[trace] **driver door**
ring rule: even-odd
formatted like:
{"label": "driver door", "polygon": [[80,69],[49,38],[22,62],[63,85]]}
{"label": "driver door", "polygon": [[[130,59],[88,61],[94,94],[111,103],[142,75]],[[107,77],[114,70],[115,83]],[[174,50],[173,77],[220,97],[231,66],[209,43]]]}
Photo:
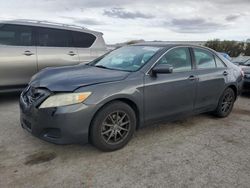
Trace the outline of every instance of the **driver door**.
{"label": "driver door", "polygon": [[145,75],[144,85],[144,103],[145,122],[150,123],[170,118],[170,116],[177,116],[190,113],[194,110],[195,93],[197,82],[194,72],[190,52],[189,48],[182,47],[178,47],[171,50],[164,55],[156,64],[167,64],[173,67],[173,72],[166,74],[158,74],[154,76],[150,75]]}

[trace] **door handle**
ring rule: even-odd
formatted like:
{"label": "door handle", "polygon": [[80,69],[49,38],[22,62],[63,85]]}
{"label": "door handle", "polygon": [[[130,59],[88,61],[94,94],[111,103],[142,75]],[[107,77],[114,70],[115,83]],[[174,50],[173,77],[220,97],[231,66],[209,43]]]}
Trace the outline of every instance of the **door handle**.
{"label": "door handle", "polygon": [[225,70],[223,73],[224,76],[227,76],[228,74],[227,70],[226,72]]}
{"label": "door handle", "polygon": [[75,56],[76,54],[72,51],[71,51],[67,54],[70,56]]}
{"label": "door handle", "polygon": [[191,81],[193,81],[197,79],[197,77],[196,76],[192,75],[187,78]]}
{"label": "door handle", "polygon": [[35,54],[30,51],[28,50],[24,52],[23,55],[30,56]]}

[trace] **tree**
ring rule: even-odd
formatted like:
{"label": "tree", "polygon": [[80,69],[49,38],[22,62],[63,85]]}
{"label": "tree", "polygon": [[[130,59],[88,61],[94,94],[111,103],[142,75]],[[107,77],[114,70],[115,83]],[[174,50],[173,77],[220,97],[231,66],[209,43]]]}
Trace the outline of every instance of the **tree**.
{"label": "tree", "polygon": [[125,43],[125,44],[129,45],[139,43],[141,43],[146,42],[142,39],[138,40],[132,40]]}
{"label": "tree", "polygon": [[245,44],[244,42],[230,41],[221,41],[218,39],[214,39],[216,40],[211,40],[206,42],[205,46],[206,46],[213,49],[218,52],[224,52],[228,54],[232,57],[236,57],[245,52],[244,46],[245,48]]}
{"label": "tree", "polygon": [[245,50],[245,54],[246,56],[250,56],[250,43],[247,43],[246,46]]}

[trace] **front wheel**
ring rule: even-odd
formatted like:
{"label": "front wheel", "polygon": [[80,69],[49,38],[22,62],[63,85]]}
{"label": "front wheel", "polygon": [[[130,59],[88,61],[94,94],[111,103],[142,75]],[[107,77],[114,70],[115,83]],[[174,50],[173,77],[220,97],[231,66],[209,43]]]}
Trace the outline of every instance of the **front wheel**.
{"label": "front wheel", "polygon": [[103,107],[97,114],[93,120],[90,131],[90,136],[92,144],[101,150],[106,151],[112,151],[120,149],[126,145],[132,137],[136,127],[136,118],[134,110],[127,104],[119,101],[115,101]]}
{"label": "front wheel", "polygon": [[231,112],[233,108],[235,100],[236,97],[234,92],[231,88],[227,88],[223,93],[220,99],[217,107],[214,113],[217,117],[227,117]]}

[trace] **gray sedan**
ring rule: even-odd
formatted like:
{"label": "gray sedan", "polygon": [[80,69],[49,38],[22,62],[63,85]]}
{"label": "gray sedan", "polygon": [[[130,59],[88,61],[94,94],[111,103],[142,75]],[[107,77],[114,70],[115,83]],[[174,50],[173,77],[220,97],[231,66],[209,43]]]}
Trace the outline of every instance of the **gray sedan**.
{"label": "gray sedan", "polygon": [[149,124],[175,120],[181,117],[207,112],[211,112],[219,117],[225,117],[229,115],[236,99],[241,90],[243,77],[239,68],[226,60],[211,49],[198,46],[155,43],[145,43],[119,48],[87,64],[54,68],[47,68],[41,71],[33,77],[28,86],[22,93],[20,98],[21,122],[22,127],[41,139],[58,144],[81,143],[90,142],[99,149],[109,151],[120,149],[128,143],[136,129]]}

